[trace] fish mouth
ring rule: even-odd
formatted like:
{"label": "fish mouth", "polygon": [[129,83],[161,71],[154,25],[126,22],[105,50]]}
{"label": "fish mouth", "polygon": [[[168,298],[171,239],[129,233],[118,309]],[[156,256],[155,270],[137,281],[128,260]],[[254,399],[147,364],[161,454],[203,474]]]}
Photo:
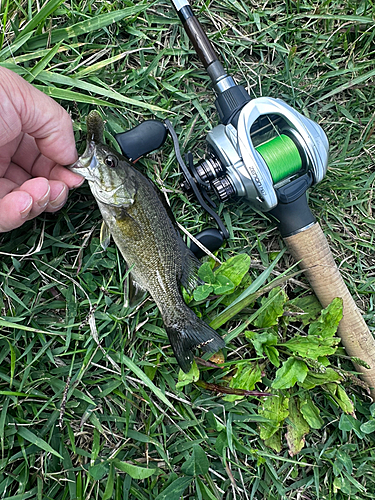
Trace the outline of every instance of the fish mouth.
{"label": "fish mouth", "polygon": [[91,141],[87,143],[86,149],[82,156],[79,157],[77,161],[67,167],[71,171],[80,175],[81,175],[88,180],[94,180],[93,172],[98,165],[98,161],[96,156],[95,145],[95,141]]}
{"label": "fish mouth", "polygon": [[99,163],[96,156],[96,145],[101,144],[103,140],[104,126],[103,120],[100,114],[96,110],[92,110],[86,118],[87,132],[87,142],[85,151],[78,159],[76,162],[69,166],[67,168],[73,172],[81,175],[88,180],[95,180],[94,172]]}

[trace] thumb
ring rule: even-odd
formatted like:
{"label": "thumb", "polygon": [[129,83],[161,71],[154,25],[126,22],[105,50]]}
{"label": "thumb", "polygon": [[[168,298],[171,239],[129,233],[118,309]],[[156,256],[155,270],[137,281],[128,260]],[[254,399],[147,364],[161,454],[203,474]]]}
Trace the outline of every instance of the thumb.
{"label": "thumb", "polygon": [[34,87],[17,74],[0,66],[0,146],[5,144],[19,135],[20,132],[24,132],[34,137],[41,153],[55,162],[63,165],[73,163],[77,157],[71,118],[67,112],[55,101]]}

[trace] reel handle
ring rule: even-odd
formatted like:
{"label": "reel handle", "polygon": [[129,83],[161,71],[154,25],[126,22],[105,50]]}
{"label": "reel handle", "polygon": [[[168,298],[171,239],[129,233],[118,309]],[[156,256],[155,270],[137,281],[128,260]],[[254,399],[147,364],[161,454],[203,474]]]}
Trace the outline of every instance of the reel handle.
{"label": "reel handle", "polygon": [[335,263],[326,238],[319,224],[315,223],[307,229],[291,236],[283,238],[290,252],[296,261],[300,261],[299,265],[304,272],[322,306],[326,308],[335,297],[341,297],[343,301],[343,316],[338,328],[338,333],[349,356],[360,358],[372,368],[368,369],[355,364],[356,369],[361,373],[364,381],[369,385],[372,397],[375,398],[375,341],[341,276],[340,272]]}

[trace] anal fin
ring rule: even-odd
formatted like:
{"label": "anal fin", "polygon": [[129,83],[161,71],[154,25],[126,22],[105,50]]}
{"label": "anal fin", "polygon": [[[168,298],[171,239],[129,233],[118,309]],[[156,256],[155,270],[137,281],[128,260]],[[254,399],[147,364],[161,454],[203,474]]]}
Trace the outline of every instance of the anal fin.
{"label": "anal fin", "polygon": [[202,283],[198,275],[198,270],[201,264],[201,263],[185,244],[181,241],[181,245],[183,245],[183,266],[182,275],[180,281],[188,293],[192,294],[193,290],[200,284]]}

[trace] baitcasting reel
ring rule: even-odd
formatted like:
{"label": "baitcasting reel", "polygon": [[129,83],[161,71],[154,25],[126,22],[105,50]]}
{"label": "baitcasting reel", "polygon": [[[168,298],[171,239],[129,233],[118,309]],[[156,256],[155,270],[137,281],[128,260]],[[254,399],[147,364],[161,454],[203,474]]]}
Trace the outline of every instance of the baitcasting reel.
{"label": "baitcasting reel", "polygon": [[[264,212],[270,212],[280,223],[283,236],[291,235],[315,220],[307,206],[305,194],[308,188],[322,180],[326,172],[328,159],[328,141],[324,132],[318,124],[305,117],[281,100],[267,97],[262,97],[247,102],[240,111],[235,123],[220,124],[211,130],[207,136],[210,153],[208,158],[198,163],[193,169],[197,184],[208,192],[214,192],[217,198],[223,202],[234,196],[243,197],[254,209]],[[294,215],[293,220],[285,220],[281,212],[286,204],[293,204],[293,212],[298,207],[298,218]]]}

